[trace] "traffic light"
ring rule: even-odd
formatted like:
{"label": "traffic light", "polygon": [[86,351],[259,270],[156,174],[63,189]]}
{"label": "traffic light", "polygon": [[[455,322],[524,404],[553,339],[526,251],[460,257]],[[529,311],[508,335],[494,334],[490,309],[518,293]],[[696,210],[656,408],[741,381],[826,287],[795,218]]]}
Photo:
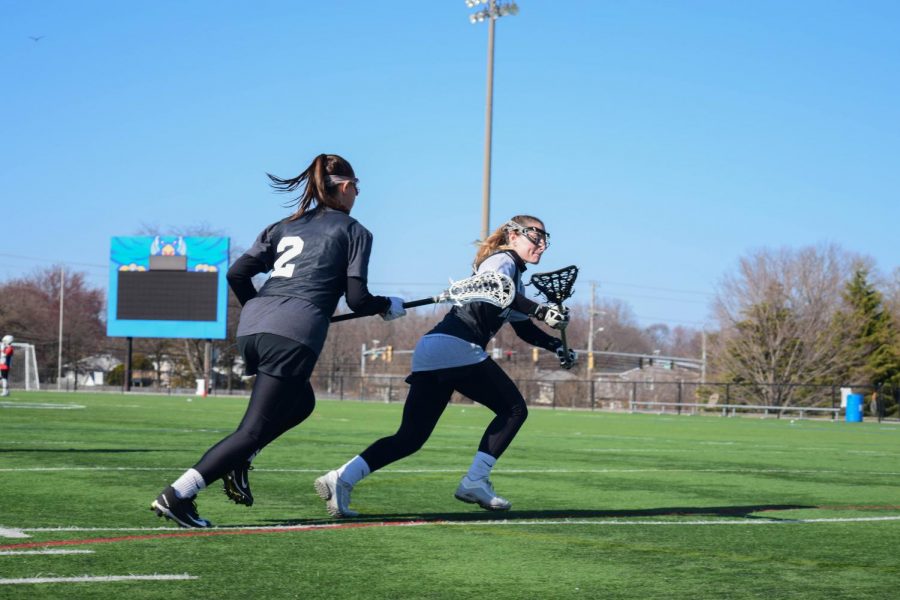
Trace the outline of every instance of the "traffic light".
{"label": "traffic light", "polygon": [[593,353],[589,353],[588,356],[588,362],[587,366],[588,370],[593,370],[595,365],[594,361],[594,357]]}
{"label": "traffic light", "polygon": [[386,361],[391,363],[392,359],[392,349],[393,351],[392,345],[388,345],[386,351]]}

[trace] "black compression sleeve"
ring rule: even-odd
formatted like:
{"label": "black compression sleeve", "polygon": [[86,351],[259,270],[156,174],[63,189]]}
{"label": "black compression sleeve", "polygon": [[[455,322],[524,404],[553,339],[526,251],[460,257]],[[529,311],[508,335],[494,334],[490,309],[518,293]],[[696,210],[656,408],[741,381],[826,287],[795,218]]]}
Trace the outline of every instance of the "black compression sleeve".
{"label": "black compression sleeve", "polygon": [[355,313],[366,315],[371,315],[383,313],[390,307],[390,301],[387,297],[371,295],[364,280],[354,277],[347,277],[347,284],[346,299],[349,308]]}
{"label": "black compression sleeve", "polygon": [[559,339],[548,334],[542,330],[530,320],[509,322],[520,339],[534,346],[540,347],[552,352],[562,345]]}
{"label": "black compression sleeve", "polygon": [[227,272],[226,277],[229,285],[242,307],[248,301],[257,295],[257,291],[251,280],[253,276],[267,271],[266,265],[260,259],[244,254],[237,259],[231,266]]}
{"label": "black compression sleeve", "polygon": [[517,293],[516,294],[510,306],[514,309],[529,316],[533,316],[540,305],[521,294]]}

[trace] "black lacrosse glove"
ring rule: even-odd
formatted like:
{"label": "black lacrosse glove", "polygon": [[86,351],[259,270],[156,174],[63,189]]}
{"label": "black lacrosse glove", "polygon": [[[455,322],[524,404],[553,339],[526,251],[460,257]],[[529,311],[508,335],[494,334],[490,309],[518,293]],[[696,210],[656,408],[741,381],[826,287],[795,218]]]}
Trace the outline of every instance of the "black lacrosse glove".
{"label": "black lacrosse glove", "polygon": [[568,370],[572,368],[577,362],[577,354],[575,350],[571,349],[565,349],[561,344],[555,351],[562,368]]}

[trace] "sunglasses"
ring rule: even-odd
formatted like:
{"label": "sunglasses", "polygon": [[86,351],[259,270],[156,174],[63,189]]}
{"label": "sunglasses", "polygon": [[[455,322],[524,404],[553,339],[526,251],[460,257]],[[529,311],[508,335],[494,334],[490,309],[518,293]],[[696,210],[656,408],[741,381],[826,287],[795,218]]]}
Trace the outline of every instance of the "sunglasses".
{"label": "sunglasses", "polygon": [[359,183],[359,179],[355,177],[350,177],[334,175],[329,175],[326,179],[326,185],[330,187],[335,186],[339,186],[345,183],[350,183],[352,184],[357,195],[360,193]]}

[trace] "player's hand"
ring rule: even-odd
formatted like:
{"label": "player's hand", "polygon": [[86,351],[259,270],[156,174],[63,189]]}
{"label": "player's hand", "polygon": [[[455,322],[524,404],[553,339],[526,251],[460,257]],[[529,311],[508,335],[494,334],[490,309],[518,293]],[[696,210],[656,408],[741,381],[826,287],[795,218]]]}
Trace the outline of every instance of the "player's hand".
{"label": "player's hand", "polygon": [[569,310],[564,307],[558,307],[552,304],[541,304],[535,312],[535,316],[551,327],[558,330],[565,330],[569,322]]}
{"label": "player's hand", "polygon": [[559,346],[556,351],[556,354],[560,362],[561,368],[568,370],[572,368],[577,362],[577,354],[575,350],[571,349],[566,350],[563,346]]}
{"label": "player's hand", "polygon": [[390,321],[406,315],[406,310],[403,306],[403,299],[398,297],[388,297],[391,303],[389,308],[381,315],[384,321]]}

